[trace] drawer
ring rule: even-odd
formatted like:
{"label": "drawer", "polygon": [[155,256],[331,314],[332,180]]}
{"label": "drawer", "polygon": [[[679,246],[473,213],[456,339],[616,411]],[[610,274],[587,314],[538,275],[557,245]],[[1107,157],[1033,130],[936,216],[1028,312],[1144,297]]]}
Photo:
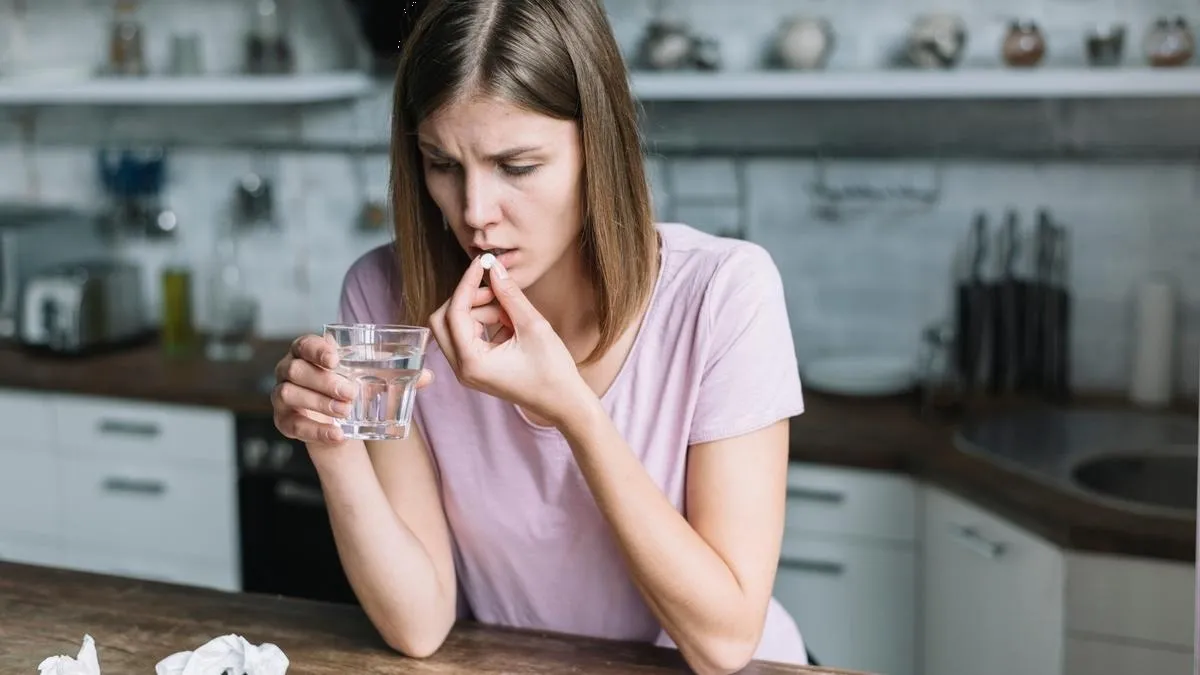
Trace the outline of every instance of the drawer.
{"label": "drawer", "polygon": [[40,451],[52,449],[55,438],[55,423],[54,410],[51,395],[30,391],[5,389],[0,391],[0,451],[31,449]]}
{"label": "drawer", "polygon": [[67,567],[71,569],[108,575],[216,589],[235,592],[241,589],[239,568],[235,561],[229,561],[219,564],[207,559],[198,559],[125,550],[120,551],[103,547],[69,544],[66,548]]}
{"label": "drawer", "polygon": [[84,397],[63,396],[55,400],[63,453],[78,456],[106,456],[112,453],[139,453],[147,458],[207,463],[220,466],[234,467],[234,425],[232,413],[222,410]]}
{"label": "drawer", "polygon": [[56,538],[60,535],[60,502],[59,479],[56,468],[56,458],[48,451],[33,453],[0,448],[0,535],[7,533],[21,533]]}
{"label": "drawer", "polygon": [[789,531],[859,536],[912,542],[916,536],[917,490],[911,479],[905,476],[881,472],[845,469],[794,462],[789,465],[786,525]]}
{"label": "drawer", "polygon": [[774,589],[775,598],[792,614],[808,646],[822,664],[841,668],[894,675],[916,675],[916,551],[910,547],[854,541],[808,540],[789,534],[784,541]]}
{"label": "drawer", "polygon": [[1194,673],[1192,648],[1179,648],[1175,649],[1155,648],[1143,644],[1123,642],[1109,642],[1072,636],[1067,639],[1065,675],[1142,675],[1163,673],[1182,674]]}
{"label": "drawer", "polygon": [[63,536],[67,544],[92,544],[129,552],[158,553],[223,561],[236,558],[237,545],[236,494],[235,477],[231,473],[207,468],[119,458],[87,459],[66,457],[60,459],[60,483],[63,496]]}

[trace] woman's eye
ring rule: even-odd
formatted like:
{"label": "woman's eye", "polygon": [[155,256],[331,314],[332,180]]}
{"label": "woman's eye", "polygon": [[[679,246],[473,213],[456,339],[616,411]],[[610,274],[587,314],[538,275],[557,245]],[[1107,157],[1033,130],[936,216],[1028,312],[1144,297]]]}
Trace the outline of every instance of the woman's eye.
{"label": "woman's eye", "polygon": [[516,177],[525,176],[534,172],[538,167],[538,165],[503,165],[502,170],[507,174]]}
{"label": "woman's eye", "polygon": [[430,161],[429,166],[432,170],[440,172],[447,172],[455,170],[457,167],[456,163],[452,162],[436,161]]}

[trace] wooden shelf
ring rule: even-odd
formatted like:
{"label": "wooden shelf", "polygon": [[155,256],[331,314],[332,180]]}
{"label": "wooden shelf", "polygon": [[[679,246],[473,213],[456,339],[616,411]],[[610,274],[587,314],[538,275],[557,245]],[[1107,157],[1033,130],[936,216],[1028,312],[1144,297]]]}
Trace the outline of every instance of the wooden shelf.
{"label": "wooden shelf", "polygon": [[641,101],[713,101],[766,100],[789,101],[882,100],[1093,99],[1200,97],[1200,68],[1186,67],[1173,69],[1129,68],[1029,69],[962,69],[946,71],[917,71],[913,70],[786,72],[771,71],[679,72],[655,72],[635,71],[630,79],[634,94]]}
{"label": "wooden shelf", "polygon": [[60,80],[39,80],[31,78],[0,78],[0,105],[19,106],[71,105],[136,106],[207,105],[298,105],[352,99],[368,93],[373,85],[370,77],[363,72],[342,72],[288,76],[220,76],[186,77],[102,78]]}

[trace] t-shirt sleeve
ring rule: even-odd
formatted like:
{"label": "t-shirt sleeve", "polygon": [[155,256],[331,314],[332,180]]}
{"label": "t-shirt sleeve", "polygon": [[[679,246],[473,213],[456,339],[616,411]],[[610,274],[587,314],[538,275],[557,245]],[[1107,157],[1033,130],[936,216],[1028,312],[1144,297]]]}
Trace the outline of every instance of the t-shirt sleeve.
{"label": "t-shirt sleeve", "polygon": [[383,246],[365,253],[352,264],[343,280],[338,311],[338,321],[344,323],[395,323],[399,315],[399,306],[395,300],[396,286],[391,246]]}
{"label": "t-shirt sleeve", "polygon": [[701,375],[695,412],[690,431],[690,444],[709,442],[755,431],[804,412],[804,404],[793,339],[780,273],[768,251],[757,244],[743,242],[721,262],[709,284],[701,312],[702,356],[700,360]]}

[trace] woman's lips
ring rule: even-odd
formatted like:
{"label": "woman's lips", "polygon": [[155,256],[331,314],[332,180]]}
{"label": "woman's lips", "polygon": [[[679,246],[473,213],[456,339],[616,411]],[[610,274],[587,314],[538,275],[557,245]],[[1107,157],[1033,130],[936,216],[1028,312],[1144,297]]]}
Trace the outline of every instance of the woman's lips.
{"label": "woman's lips", "polygon": [[475,247],[470,247],[474,257],[477,257],[486,252],[492,252],[505,268],[509,268],[515,259],[518,249],[482,249]]}

